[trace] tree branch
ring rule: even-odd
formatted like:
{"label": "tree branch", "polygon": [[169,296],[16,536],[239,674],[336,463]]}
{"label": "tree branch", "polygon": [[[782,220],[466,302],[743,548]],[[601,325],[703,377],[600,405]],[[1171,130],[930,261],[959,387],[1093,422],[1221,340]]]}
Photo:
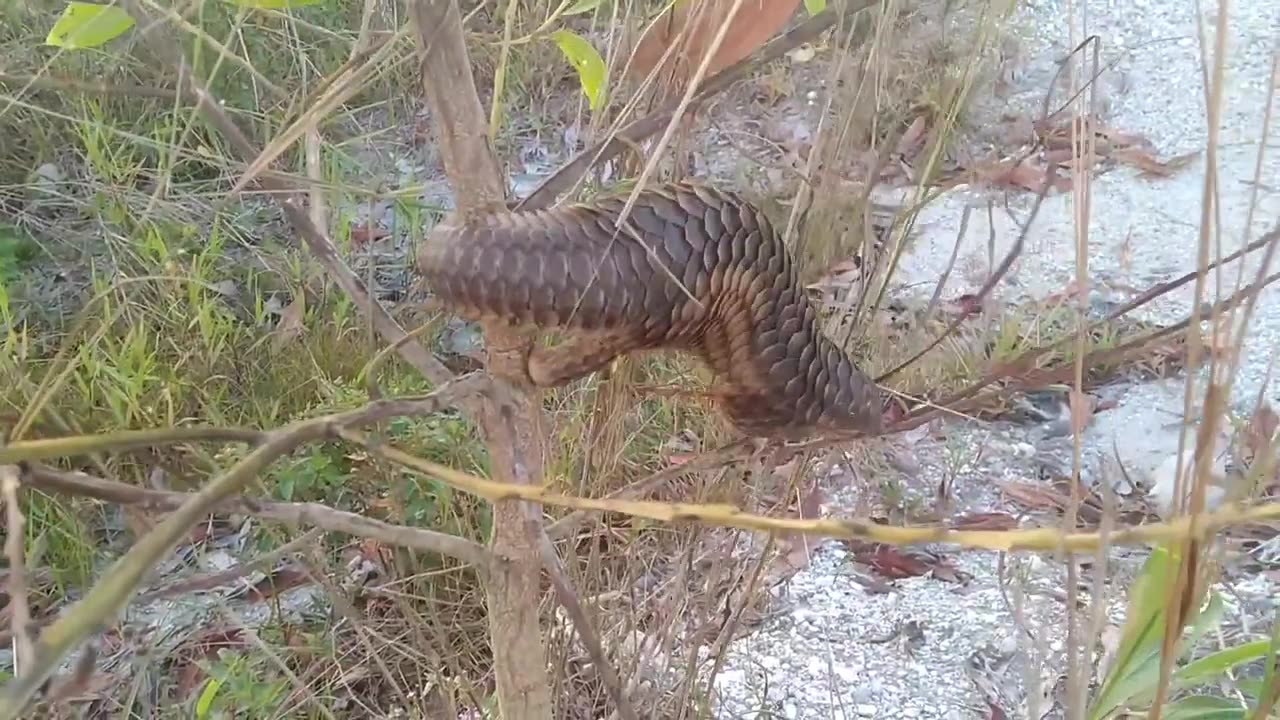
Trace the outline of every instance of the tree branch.
{"label": "tree branch", "polygon": [[[429,530],[391,524],[317,503],[281,502],[265,501],[234,494],[225,498],[207,511],[243,514],[295,527],[310,526],[324,530],[373,539],[392,545],[441,554],[478,566],[482,571],[487,561],[487,552],[481,545],[456,536]],[[79,471],[63,471],[34,463],[22,478],[23,485],[51,492],[140,507],[152,512],[170,512],[178,509],[192,497],[193,493],[154,490],[96,477]]]}

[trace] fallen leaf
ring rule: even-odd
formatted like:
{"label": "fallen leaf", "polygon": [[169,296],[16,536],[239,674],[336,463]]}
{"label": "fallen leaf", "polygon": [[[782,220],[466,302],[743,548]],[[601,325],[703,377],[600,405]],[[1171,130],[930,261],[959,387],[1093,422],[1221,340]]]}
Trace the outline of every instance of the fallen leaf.
{"label": "fallen leaf", "polygon": [[[1015,165],[1012,161],[1002,161],[978,168],[975,172],[976,180],[997,187],[1012,187],[1037,192],[1041,191],[1048,177],[1048,166],[1033,158],[1028,157]],[[1055,175],[1052,188],[1063,192],[1071,190],[1071,178],[1060,173]]]}
{"label": "fallen leaf", "polygon": [[1128,147],[1114,150],[1110,154],[1111,158],[1137,168],[1142,176],[1157,177],[1168,177],[1185,168],[1199,155],[1199,150],[1176,156],[1163,161],[1159,160],[1152,152],[1143,148]]}
{"label": "fallen leaf", "polygon": [[[677,4],[653,21],[634,48],[629,69],[629,76],[637,82],[642,81],[663,61],[663,66],[655,76],[670,78],[670,90],[683,91],[710,49],[725,20],[733,9],[735,0],[691,0]],[[801,0],[743,0],[731,21],[716,52],[711,58],[702,77],[706,79],[751,54],[786,25],[799,5]],[[674,44],[675,48],[664,61],[663,57]]]}
{"label": "fallen leaf", "polygon": [[960,582],[968,577],[938,555],[920,550],[909,550],[886,544],[851,541],[846,543],[856,561],[870,567],[880,575],[890,580],[922,576],[931,574],[938,579],[950,582]]}
{"label": "fallen leaf", "polygon": [[389,231],[379,226],[372,225],[370,220],[366,220],[363,224],[357,225],[353,225],[350,229],[350,237],[352,248],[357,250],[372,242],[376,242],[389,236]]}
{"label": "fallen leaf", "polygon": [[273,332],[272,344],[274,349],[278,351],[287,343],[300,337],[304,334],[306,329],[303,322],[305,313],[305,294],[299,291],[292,302],[281,312],[281,316]]}
{"label": "fallen leaf", "polygon": [[928,124],[924,115],[917,115],[900,138],[895,148],[896,154],[904,158],[913,157],[923,146]]}
{"label": "fallen leaf", "polygon": [[951,528],[957,530],[995,530],[999,531],[1017,529],[1018,521],[1012,515],[1003,512],[991,511],[993,512],[978,512],[965,514],[956,518],[951,521]]}
{"label": "fallen leaf", "polygon": [[1063,497],[1052,489],[1036,484],[1009,481],[999,482],[999,487],[1007,499],[1022,507],[1033,510],[1060,510],[1065,507],[1069,499]]}

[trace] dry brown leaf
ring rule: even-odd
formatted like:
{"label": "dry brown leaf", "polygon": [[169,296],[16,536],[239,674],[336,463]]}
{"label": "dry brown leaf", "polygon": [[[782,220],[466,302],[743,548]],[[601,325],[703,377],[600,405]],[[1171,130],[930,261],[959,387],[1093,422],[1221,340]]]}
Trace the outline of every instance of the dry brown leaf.
{"label": "dry brown leaf", "polygon": [[895,149],[896,154],[904,158],[912,158],[923,146],[927,129],[927,123],[924,115],[917,115],[900,138]]}
{"label": "dry brown leaf", "polygon": [[363,223],[358,225],[351,225],[349,238],[350,237],[351,245],[354,250],[360,249],[372,242],[376,242],[389,236],[389,231],[381,227],[371,224],[371,221],[367,220]]}
{"label": "dry brown leaf", "polygon": [[999,486],[1006,498],[1018,505],[1031,510],[1059,510],[1065,507],[1069,500],[1053,490],[1040,485],[1028,483],[1008,481],[999,482]]}
{"label": "dry brown leaf", "polygon": [[[1047,166],[1034,158],[1026,158],[1016,165],[1009,161],[1002,161],[976,169],[977,181],[997,187],[1013,187],[1038,192],[1042,189],[1048,177]],[[1067,176],[1056,174],[1051,188],[1064,192],[1071,190],[1071,179]]]}
{"label": "dry brown leaf", "polygon": [[989,512],[980,512],[968,513],[951,520],[951,528],[957,530],[1010,530],[1018,528],[1018,521],[1011,515],[1004,512],[993,511]]}
{"label": "dry brown leaf", "polygon": [[305,294],[299,291],[292,302],[281,312],[281,316],[273,332],[272,344],[274,349],[278,351],[287,343],[302,336],[306,330],[304,323],[305,307]]}
{"label": "dry brown leaf", "polygon": [[[628,73],[634,81],[640,82],[655,68],[686,26],[688,31],[664,63],[658,75],[660,81],[669,76],[674,90],[682,91],[699,67],[705,54],[710,50],[722,24],[734,7],[734,0],[688,0],[678,4],[652,23],[636,45]],[[712,58],[703,76],[704,80],[751,54],[786,26],[801,0],[742,0],[716,53]]]}
{"label": "dry brown leaf", "polygon": [[856,561],[868,566],[883,577],[892,580],[926,575],[931,573],[935,578],[948,582],[964,582],[968,577],[942,557],[935,554],[877,543],[849,541],[845,543]]}
{"label": "dry brown leaf", "polygon": [[1195,151],[1173,157],[1163,161],[1159,160],[1154,153],[1144,148],[1127,147],[1113,150],[1110,154],[1111,158],[1137,168],[1142,176],[1159,177],[1168,177],[1187,167],[1200,152]]}

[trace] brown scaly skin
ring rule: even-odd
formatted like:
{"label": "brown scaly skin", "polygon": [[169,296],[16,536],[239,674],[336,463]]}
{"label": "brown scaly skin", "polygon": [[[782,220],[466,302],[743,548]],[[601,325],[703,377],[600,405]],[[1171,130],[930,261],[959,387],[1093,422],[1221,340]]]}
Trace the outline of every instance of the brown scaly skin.
{"label": "brown scaly skin", "polygon": [[721,407],[739,430],[751,436],[796,439],[820,430],[880,433],[882,401],[874,384],[819,330],[816,311],[800,283],[790,254],[761,211],[733,193],[683,181],[646,190],[639,195],[621,231],[614,233],[626,196],[597,198],[588,204],[519,213],[484,214],[461,221],[454,216],[435,226],[418,255],[417,266],[438,298],[468,320],[501,319],[515,326],[567,329],[574,339],[558,347],[532,351],[528,374],[537,386],[560,385],[600,369],[622,354],[646,350],[680,350],[698,354],[715,373]]}

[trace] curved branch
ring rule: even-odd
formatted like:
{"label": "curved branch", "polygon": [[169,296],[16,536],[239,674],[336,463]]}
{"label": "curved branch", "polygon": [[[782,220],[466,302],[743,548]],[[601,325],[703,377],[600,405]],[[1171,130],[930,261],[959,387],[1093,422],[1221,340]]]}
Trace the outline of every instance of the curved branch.
{"label": "curved branch", "polygon": [[[391,545],[440,554],[483,568],[487,562],[488,553],[482,545],[453,535],[419,528],[396,525],[318,503],[264,501],[238,495],[227,498],[209,510],[243,514],[296,527],[311,526],[324,530],[373,539]],[[193,494],[184,492],[153,490],[93,476],[83,472],[63,471],[36,464],[21,478],[22,484],[50,492],[91,498],[123,505],[140,506],[148,511],[170,512],[180,508]]]}

